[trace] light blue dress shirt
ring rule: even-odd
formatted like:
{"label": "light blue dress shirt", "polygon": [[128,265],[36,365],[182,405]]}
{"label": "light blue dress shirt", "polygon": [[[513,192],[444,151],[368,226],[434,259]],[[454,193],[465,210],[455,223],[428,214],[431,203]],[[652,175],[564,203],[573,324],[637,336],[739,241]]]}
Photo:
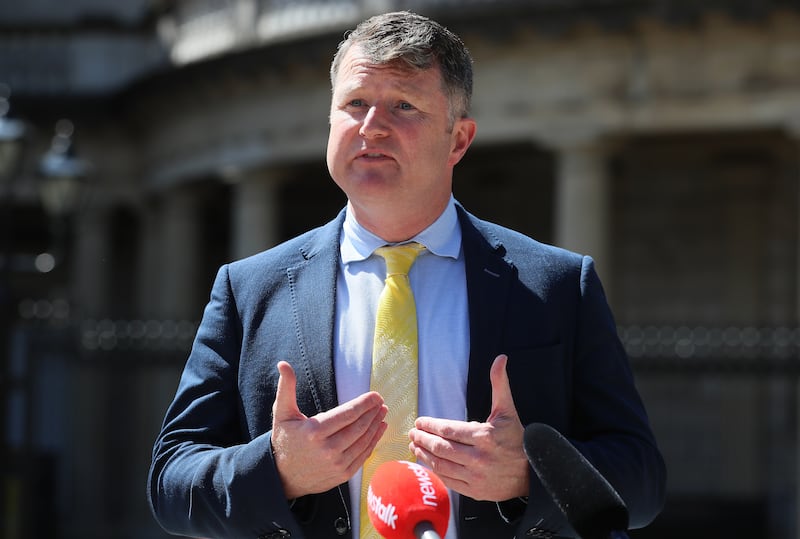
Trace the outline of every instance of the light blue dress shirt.
{"label": "light blue dress shirt", "polygon": [[[461,245],[461,232],[453,197],[437,221],[412,239],[426,246],[410,270],[409,277],[417,308],[419,344],[419,415],[460,420],[466,420],[466,391],[469,351],[469,324],[465,269]],[[334,359],[338,401],[343,403],[369,391],[375,314],[385,275],[385,261],[373,251],[388,243],[359,225],[348,205],[340,244],[341,259],[337,278]],[[348,482],[352,504],[351,525],[358,538],[361,476],[360,471]],[[457,500],[451,491],[451,518],[446,539],[455,539],[455,518]]]}

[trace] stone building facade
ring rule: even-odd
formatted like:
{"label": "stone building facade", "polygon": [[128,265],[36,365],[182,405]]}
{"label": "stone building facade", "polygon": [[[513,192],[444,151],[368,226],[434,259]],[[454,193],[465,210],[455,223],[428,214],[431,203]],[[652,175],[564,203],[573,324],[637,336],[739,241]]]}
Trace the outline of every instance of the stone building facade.
{"label": "stone building facade", "polygon": [[[661,519],[632,537],[798,537],[798,409],[800,274],[800,3],[793,1],[527,1],[275,0],[79,1],[64,3],[43,0],[0,8],[0,81],[11,87],[11,113],[31,126],[22,162],[3,190],[5,295],[3,404],[5,537],[163,538],[149,515],[143,493],[151,445],[173,392],[216,269],[223,262],[256,252],[334,217],[345,201],[325,170],[330,57],[343,32],[371,13],[408,8],[437,18],[463,36],[475,59],[474,115],[478,122],[478,139],[456,171],[455,196],[474,213],[595,258],[669,468],[669,500]],[[76,211],[56,222],[47,217],[37,197],[37,161],[48,146],[53,124],[63,116],[73,121],[75,149],[92,167]],[[36,271],[35,255],[45,251],[58,254],[52,271]],[[55,518],[41,519],[42,506]]]}

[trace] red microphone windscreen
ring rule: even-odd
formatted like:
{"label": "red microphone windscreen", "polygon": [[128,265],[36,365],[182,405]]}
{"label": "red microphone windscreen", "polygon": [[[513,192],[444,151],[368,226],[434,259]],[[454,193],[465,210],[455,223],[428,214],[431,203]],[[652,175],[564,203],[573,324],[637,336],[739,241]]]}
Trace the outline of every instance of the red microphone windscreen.
{"label": "red microphone windscreen", "polygon": [[406,461],[389,461],[379,466],[371,478],[368,489],[368,507],[370,521],[381,536],[388,539],[415,539],[415,527],[421,522],[428,522],[440,537],[444,537],[447,531],[449,521],[450,507],[448,492],[442,480],[431,471],[421,465]]}

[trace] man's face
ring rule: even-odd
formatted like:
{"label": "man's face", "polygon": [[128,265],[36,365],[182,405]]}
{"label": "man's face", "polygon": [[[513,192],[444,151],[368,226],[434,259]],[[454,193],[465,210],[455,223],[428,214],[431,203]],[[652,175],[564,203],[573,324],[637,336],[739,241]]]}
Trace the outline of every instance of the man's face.
{"label": "man's face", "polygon": [[[452,185],[452,168],[461,158],[474,137],[475,123],[470,119],[457,119],[451,128],[449,124],[449,102],[444,92],[438,65],[426,70],[410,70],[401,64],[377,65],[365,60],[357,44],[349,50],[342,60],[334,85],[330,117],[330,129],[327,153],[327,164],[333,179],[346,194],[359,222],[375,233],[381,228],[376,220],[401,218],[423,228],[437,218],[449,199]],[[393,241],[398,238],[383,238]]]}

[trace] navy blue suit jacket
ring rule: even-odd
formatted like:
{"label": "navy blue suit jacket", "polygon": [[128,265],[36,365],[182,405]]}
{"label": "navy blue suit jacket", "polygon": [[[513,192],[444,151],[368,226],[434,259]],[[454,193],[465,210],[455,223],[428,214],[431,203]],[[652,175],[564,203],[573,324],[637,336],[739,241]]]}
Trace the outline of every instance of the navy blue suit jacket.
{"label": "navy blue suit jacket", "polygon": [[[148,492],[154,515],[166,530],[186,536],[237,538],[304,537],[309,539],[350,537],[348,485],[287,502],[271,452],[271,409],[278,380],[277,361],[288,360],[298,376],[297,396],[300,409],[309,417],[338,405],[333,365],[334,300],[343,211],[336,220],[255,256],[223,266],[218,274],[191,352],[154,449]],[[592,260],[533,240],[518,233],[475,218],[458,206],[469,301],[470,351],[467,398],[469,420],[486,421],[492,404],[488,370],[496,354],[507,353],[512,393],[522,423],[542,422],[551,425],[569,438],[618,490],[630,509],[632,526],[646,526],[660,510],[664,498],[665,470]],[[516,500],[498,503],[459,498],[459,538],[492,538],[575,534],[532,474],[528,505]]]}

